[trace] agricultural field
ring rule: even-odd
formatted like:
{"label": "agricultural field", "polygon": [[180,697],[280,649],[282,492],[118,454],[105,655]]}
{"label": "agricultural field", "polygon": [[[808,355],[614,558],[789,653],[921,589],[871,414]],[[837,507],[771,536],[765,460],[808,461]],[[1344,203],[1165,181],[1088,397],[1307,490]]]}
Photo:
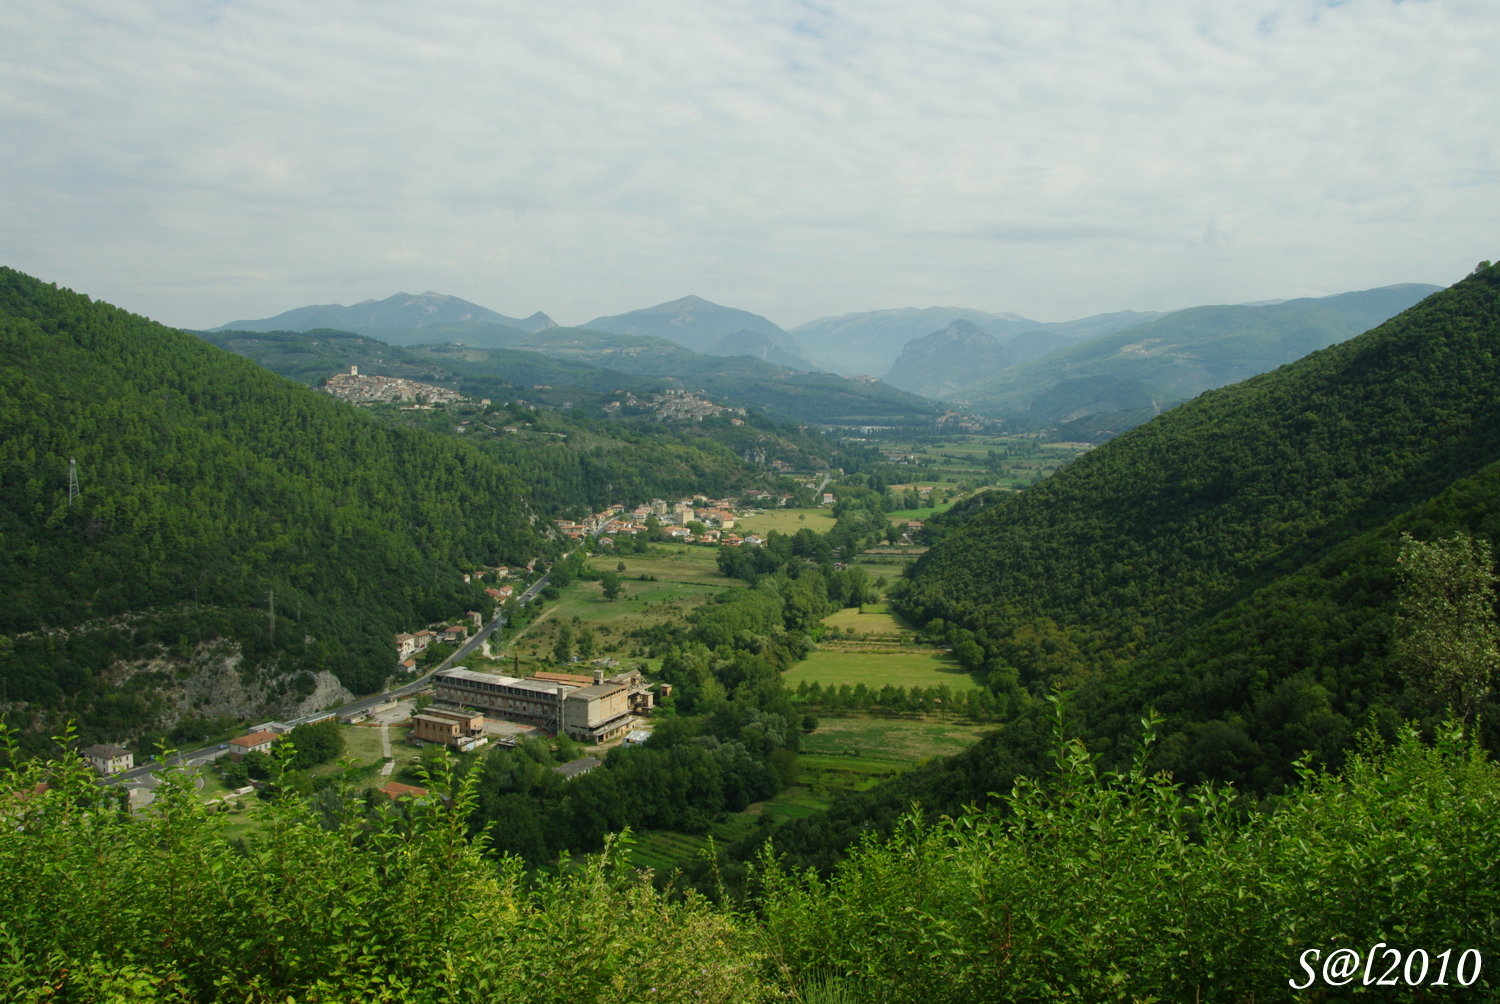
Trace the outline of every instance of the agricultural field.
{"label": "agricultural field", "polygon": [[889,604],[866,604],[859,608],[845,608],[821,620],[824,625],[846,635],[851,627],[855,638],[872,634],[883,635],[914,631],[913,627],[890,609]]}
{"label": "agricultural field", "polygon": [[881,718],[853,715],[846,717],[819,715],[819,729],[803,738],[803,752],[798,762],[823,759],[836,766],[843,757],[856,757],[889,765],[891,761],[907,764],[936,756],[947,756],[961,752],[995,727],[980,727],[971,722]]}
{"label": "agricultural field", "polygon": [[937,513],[947,511],[955,503],[950,501],[939,505],[915,509],[893,511],[888,514],[891,522],[900,525],[912,520],[924,520]]}
{"label": "agricultural field", "polygon": [[865,684],[867,688],[878,690],[887,685],[909,688],[914,686],[928,688],[945,684],[954,692],[978,689],[979,685],[970,674],[964,672],[951,655],[913,646],[904,649],[894,648],[884,651],[829,651],[825,649],[813,653],[783,675],[784,685],[795,690],[802,682],[819,683],[822,687]]}
{"label": "agricultural field", "polygon": [[789,535],[796,534],[800,529],[809,528],[819,535],[824,534],[834,526],[835,520],[830,509],[822,508],[806,509],[776,509],[737,518],[732,532],[742,535],[749,533],[764,535],[772,530]]}
{"label": "agricultural field", "polygon": [[577,580],[562,590],[558,600],[546,603],[542,615],[503,650],[493,649],[493,658],[471,657],[465,664],[473,670],[516,673],[515,652],[520,651],[520,673],[525,674],[541,669],[556,669],[550,658],[560,624],[569,622],[575,633],[583,626],[594,632],[597,654],[636,663],[646,660],[629,655],[635,644],[628,638],[631,631],[660,622],[684,619],[689,612],[725,589],[747,588],[744,581],[722,575],[717,569],[715,548],[668,545],[653,548],[651,555],[597,556],[591,560],[592,567],[599,571],[614,570],[623,562],[624,595],[616,601],[604,600],[601,583]]}
{"label": "agricultural field", "polygon": [[[882,450],[888,454],[916,454],[923,463],[912,472],[925,475],[915,481],[920,485],[955,485],[961,482],[1023,487],[1049,475],[1092,447],[1086,443],[1043,443],[1033,436],[959,436],[936,443],[906,443],[882,444]],[[990,459],[991,451],[999,455],[995,466]]]}
{"label": "agricultural field", "polygon": [[825,719],[816,732],[803,738],[804,751],[797,756],[800,778],[775,797],[715,823],[707,835],[690,835],[669,831],[651,831],[638,834],[630,855],[637,867],[650,867],[661,875],[701,857],[707,850],[709,835],[721,847],[753,833],[763,815],[779,824],[788,820],[809,817],[829,807],[837,794],[846,791],[863,791],[892,778],[932,756],[958,752],[975,741],[983,732],[960,724],[857,718]]}
{"label": "agricultural field", "polygon": [[[346,742],[343,757],[357,758],[362,768],[381,763],[384,756],[379,725],[340,726],[340,732]],[[408,762],[417,759],[420,752],[417,748],[405,745],[404,740],[410,728],[392,726],[389,730],[392,752],[397,771]],[[340,768],[336,760],[313,768],[308,773],[313,776],[338,772]]]}

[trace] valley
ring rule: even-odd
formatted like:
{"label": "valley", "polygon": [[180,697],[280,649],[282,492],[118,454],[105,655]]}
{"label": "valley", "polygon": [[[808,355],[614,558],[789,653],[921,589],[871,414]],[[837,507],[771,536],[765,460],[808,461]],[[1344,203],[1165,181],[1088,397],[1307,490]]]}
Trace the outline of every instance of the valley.
{"label": "valley", "polygon": [[[205,762],[261,719],[300,719],[243,761],[164,772],[149,794],[123,802],[120,827],[195,818],[203,854],[254,857],[294,833],[379,833],[440,819],[473,872],[532,883],[583,881],[604,852],[645,871],[635,896],[769,905],[754,925],[792,924],[786,903],[885,872],[903,840],[953,853],[945,827],[992,827],[1054,795],[1038,779],[1075,769],[1075,787],[1154,784],[1159,811],[1216,790],[1239,827],[1263,826],[1260,805],[1311,797],[1307,770],[1360,772],[1364,759],[1442,747],[1448,698],[1400,661],[1404,538],[1492,540],[1500,455],[1491,386],[1500,278],[1484,269],[1368,331],[1317,348],[1315,331],[1286,364],[1217,389],[1163,402],[1147,379],[1066,367],[1123,337],[1132,347],[1214,326],[1218,313],[1190,310],[1147,319],[1023,363],[1060,378],[1024,410],[961,411],[880,383],[695,351],[680,322],[751,323],[702,300],[597,321],[616,330],[488,324],[499,347],[379,340],[364,332],[228,330],[189,335],[6,271],[4,492],[7,610],[2,648],[8,770],[42,771],[60,731],[144,758],[180,743]],[[629,724],[547,728],[534,710],[474,713],[423,682],[479,624],[495,629],[461,666],[494,686],[630,688]],[[1409,291],[1282,311],[1289,317],[1376,317]],[[1469,742],[1495,750],[1494,696],[1475,695]],[[755,403],[756,386],[810,399],[794,408]],[[813,351],[762,329],[775,352]],[[777,868],[809,876],[793,895]]]}

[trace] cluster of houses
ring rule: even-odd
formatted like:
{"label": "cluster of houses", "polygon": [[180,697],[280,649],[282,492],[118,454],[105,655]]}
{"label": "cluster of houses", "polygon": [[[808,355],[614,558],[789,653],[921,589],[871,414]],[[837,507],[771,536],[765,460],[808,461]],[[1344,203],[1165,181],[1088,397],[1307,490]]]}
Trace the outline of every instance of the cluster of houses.
{"label": "cluster of houses", "polygon": [[606,412],[616,412],[626,409],[653,412],[657,421],[676,420],[700,421],[705,418],[727,413],[741,417],[730,419],[734,425],[742,425],[746,410],[716,404],[697,393],[681,390],[668,390],[640,399],[628,392],[618,400],[605,404]]}
{"label": "cluster of houses", "polygon": [[476,611],[470,611],[464,615],[469,624],[460,622],[433,630],[424,629],[414,633],[398,633],[395,637],[397,660],[408,670],[415,667],[415,658],[433,644],[439,642],[459,644],[468,638],[470,624],[476,628],[484,626],[482,615]]}
{"label": "cluster of houses", "polygon": [[[670,502],[656,499],[627,511],[624,505],[616,504],[577,522],[565,519],[555,521],[558,531],[572,540],[594,535],[602,543],[609,543],[619,535],[634,535],[647,531],[647,520],[654,517],[671,539],[688,543],[719,543],[732,545],[765,543],[756,535],[740,536],[729,532],[735,527],[737,518],[733,500],[698,497]],[[754,491],[745,495],[765,505],[788,501],[792,496],[778,496],[768,492]],[[703,530],[696,533],[689,527],[690,522],[702,524]]]}
{"label": "cluster of houses", "polygon": [[[474,630],[483,627],[484,622],[483,615],[477,611],[467,611],[459,622],[431,629],[426,629],[411,633],[398,633],[395,637],[397,660],[401,667],[408,672],[415,669],[417,657],[432,644],[439,642],[460,644],[467,639],[471,626]],[[495,601],[495,617],[499,616],[501,606],[516,593],[516,587],[510,583],[484,589],[485,594]],[[472,581],[470,573],[463,574],[464,582]],[[501,568],[502,574],[509,571]]]}

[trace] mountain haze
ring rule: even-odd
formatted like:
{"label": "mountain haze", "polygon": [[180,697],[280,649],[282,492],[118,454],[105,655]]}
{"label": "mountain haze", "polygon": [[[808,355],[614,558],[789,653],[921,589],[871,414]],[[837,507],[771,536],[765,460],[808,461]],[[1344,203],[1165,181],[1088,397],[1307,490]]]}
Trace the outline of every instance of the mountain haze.
{"label": "mountain haze", "polygon": [[715,356],[748,356],[776,365],[798,370],[816,369],[807,359],[784,348],[774,338],[762,332],[741,330],[725,336],[713,345],[704,350],[705,354]]}
{"label": "mountain haze", "polygon": [[784,355],[802,360],[802,369],[817,369],[807,357],[797,339],[766,318],[750,312],[720,305],[691,295],[676,300],[618,315],[599,317],[584,324],[584,328],[630,335],[644,335],[666,339],[701,353],[723,355],[731,353],[713,351],[725,339],[739,332],[748,332],[764,336]]}
{"label": "mountain haze", "polygon": [[884,379],[886,383],[930,397],[940,397],[972,381],[974,374],[996,371],[1016,360],[997,339],[968,320],[956,319],[942,330],[909,342]]}
{"label": "mountain haze", "polygon": [[1185,309],[1139,326],[1098,337],[999,372],[944,395],[992,411],[1028,412],[1036,399],[1062,380],[1096,376],[1138,381],[1170,399],[1182,399],[1265,372],[1352,337],[1419,301],[1439,288],[1415,283],[1323,298],[1296,300],[1261,306],[1204,306]]}
{"label": "mountain haze", "polygon": [[[806,352],[836,371],[850,375],[888,372],[908,342],[940,330],[956,319],[968,321],[1005,344],[1028,332],[1045,332],[1058,337],[1051,347],[1119,330],[1163,316],[1160,312],[1114,312],[1062,323],[1036,322],[1013,313],[992,313],[968,308],[933,307],[892,309],[820,318],[798,326],[791,332],[803,341]],[[1028,352],[1015,361],[1033,358],[1035,353]]]}

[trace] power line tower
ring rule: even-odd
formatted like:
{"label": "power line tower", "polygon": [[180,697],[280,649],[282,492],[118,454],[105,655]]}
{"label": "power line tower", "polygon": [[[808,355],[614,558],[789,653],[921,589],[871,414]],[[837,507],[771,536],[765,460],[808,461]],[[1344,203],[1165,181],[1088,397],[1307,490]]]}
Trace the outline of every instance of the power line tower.
{"label": "power line tower", "polygon": [[269,621],[270,641],[274,644],[275,624],[274,595],[274,590],[268,590],[269,616]]}
{"label": "power line tower", "polygon": [[80,490],[77,472],[77,465],[76,458],[70,458],[69,465],[69,495],[68,504],[70,509],[75,499],[80,495]]}

